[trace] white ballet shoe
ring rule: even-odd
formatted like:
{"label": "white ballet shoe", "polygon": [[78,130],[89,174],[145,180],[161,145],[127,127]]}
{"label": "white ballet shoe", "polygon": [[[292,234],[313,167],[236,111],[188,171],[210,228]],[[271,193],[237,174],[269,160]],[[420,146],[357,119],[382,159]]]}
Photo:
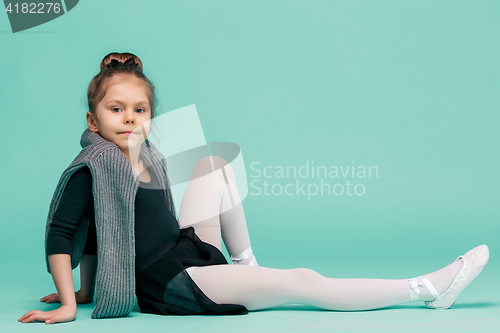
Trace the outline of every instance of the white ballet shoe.
{"label": "white ballet shoe", "polygon": [[448,289],[435,299],[432,301],[425,301],[427,308],[442,309],[447,309],[453,305],[461,292],[480,274],[487,263],[489,258],[489,248],[485,245],[481,245],[472,249],[465,254],[458,257],[455,261],[460,260],[464,261],[462,267]]}

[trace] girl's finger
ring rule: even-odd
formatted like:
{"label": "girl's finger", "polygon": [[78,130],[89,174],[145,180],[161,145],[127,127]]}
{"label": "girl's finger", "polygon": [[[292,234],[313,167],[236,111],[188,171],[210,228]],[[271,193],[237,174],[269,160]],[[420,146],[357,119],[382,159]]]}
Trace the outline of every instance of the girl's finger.
{"label": "girl's finger", "polygon": [[18,321],[22,321],[23,320],[29,316],[31,315],[34,310],[33,310],[31,311],[30,311],[22,316],[22,317],[18,319]]}
{"label": "girl's finger", "polygon": [[30,318],[30,322],[37,321],[44,321],[50,316],[46,313],[42,312],[37,312],[39,313],[34,313]]}
{"label": "girl's finger", "polygon": [[47,295],[46,296],[42,298],[42,300],[45,299],[52,297],[56,296],[55,295],[55,293]]}
{"label": "girl's finger", "polygon": [[34,315],[35,314],[32,314],[28,316],[22,320],[23,323],[27,323],[33,321]]}
{"label": "girl's finger", "polygon": [[50,303],[54,301],[55,301],[56,298],[51,295],[44,297],[41,301],[48,303]]}

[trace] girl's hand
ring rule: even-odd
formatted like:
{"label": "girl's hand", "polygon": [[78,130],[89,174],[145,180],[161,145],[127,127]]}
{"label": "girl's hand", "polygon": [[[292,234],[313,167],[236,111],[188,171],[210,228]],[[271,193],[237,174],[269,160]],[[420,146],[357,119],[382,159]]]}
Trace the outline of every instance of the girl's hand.
{"label": "girl's hand", "polygon": [[36,321],[45,321],[46,324],[51,324],[59,322],[66,322],[74,320],[77,311],[76,306],[74,307],[66,305],[63,305],[59,308],[51,311],[47,311],[33,310],[27,313],[21,317],[18,321],[25,323]]}
{"label": "girl's hand", "polygon": [[40,299],[41,302],[52,303],[60,303],[60,299],[58,293],[55,293],[48,295]]}
{"label": "girl's hand", "polygon": [[[79,291],[75,292],[76,302],[78,304],[82,304],[89,303],[93,302],[93,299],[85,295],[79,290]],[[40,299],[41,302],[50,303],[60,303],[60,299],[58,293],[55,293],[48,295]]]}

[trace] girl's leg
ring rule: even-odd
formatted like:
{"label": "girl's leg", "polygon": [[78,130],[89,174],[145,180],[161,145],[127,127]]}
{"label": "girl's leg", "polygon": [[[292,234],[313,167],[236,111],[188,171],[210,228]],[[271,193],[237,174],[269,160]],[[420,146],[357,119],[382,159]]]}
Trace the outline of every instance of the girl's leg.
{"label": "girl's leg", "polygon": [[[250,310],[257,310],[290,303],[302,303],[326,309],[348,311],[377,309],[410,301],[410,286],[407,279],[339,279],[325,277],[314,271],[306,268],[288,269],[276,269],[261,267],[225,265],[193,267],[188,271],[197,285],[210,299],[219,304],[242,304]],[[451,284],[462,265],[462,261],[457,261],[438,271],[425,275],[434,285],[439,294],[443,293]],[[418,301],[430,301],[434,298],[424,285]]]}
{"label": "girl's leg", "polygon": [[258,265],[252,252],[245,216],[237,188],[233,169],[225,160],[217,156],[209,156],[201,159],[195,164],[185,191],[179,211],[178,220],[181,228],[192,226],[199,238],[221,250],[221,236],[229,253],[235,263],[247,265]]}

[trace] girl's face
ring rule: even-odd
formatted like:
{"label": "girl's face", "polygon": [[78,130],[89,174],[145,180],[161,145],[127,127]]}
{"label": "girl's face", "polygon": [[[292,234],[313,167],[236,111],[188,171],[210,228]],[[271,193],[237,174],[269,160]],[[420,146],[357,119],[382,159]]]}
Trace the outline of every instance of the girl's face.
{"label": "girl's face", "polygon": [[[114,143],[125,153],[140,147],[150,133],[151,108],[149,101],[146,88],[140,79],[124,75],[115,75],[107,86],[106,94],[96,107],[96,113],[97,119],[92,118],[92,113],[88,112],[87,118],[90,130],[98,132],[101,136],[109,141]],[[126,134],[127,131],[133,131],[129,134]]]}

